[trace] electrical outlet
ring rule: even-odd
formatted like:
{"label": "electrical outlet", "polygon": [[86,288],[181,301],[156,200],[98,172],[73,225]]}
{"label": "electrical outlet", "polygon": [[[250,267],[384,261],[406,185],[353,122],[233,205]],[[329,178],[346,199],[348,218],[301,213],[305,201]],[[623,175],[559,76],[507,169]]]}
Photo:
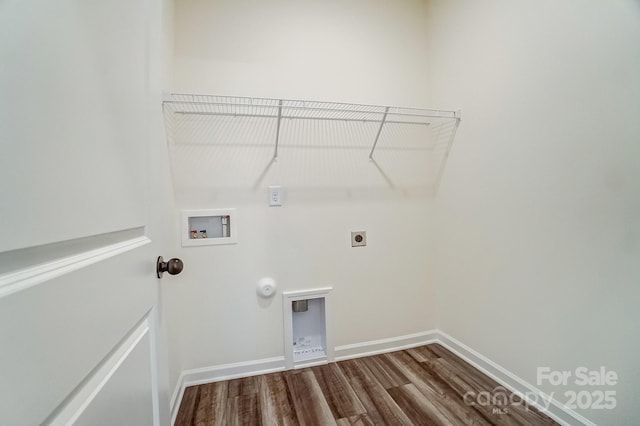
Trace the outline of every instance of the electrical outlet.
{"label": "electrical outlet", "polygon": [[269,198],[269,206],[282,206],[282,187],[280,186],[269,186],[268,190]]}
{"label": "electrical outlet", "polygon": [[366,246],[366,231],[354,231],[352,232],[351,233],[351,243],[352,247],[357,247]]}

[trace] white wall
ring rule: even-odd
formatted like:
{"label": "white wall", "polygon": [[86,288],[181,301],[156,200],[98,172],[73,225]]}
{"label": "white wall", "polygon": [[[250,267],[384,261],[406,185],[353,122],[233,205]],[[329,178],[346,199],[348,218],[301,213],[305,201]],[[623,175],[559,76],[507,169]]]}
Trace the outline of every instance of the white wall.
{"label": "white wall", "polygon": [[[284,182],[265,179],[255,190],[251,183],[267,163],[258,161],[250,179],[237,173],[261,155],[244,147],[232,152],[225,184],[214,180],[198,187],[176,187],[177,208],[238,208],[239,244],[232,246],[189,248],[181,251],[186,266],[176,291],[176,310],[182,312],[173,348],[181,353],[183,370],[283,355],[282,291],[334,286],[335,345],[342,345],[424,331],[435,326],[434,287],[429,283],[425,255],[429,242],[428,225],[429,201],[425,195],[379,185],[380,174],[375,182],[361,179],[356,187],[334,181],[331,164],[298,186],[289,172]],[[426,32],[423,1],[263,1],[188,1],[176,2],[175,77],[173,89],[177,92],[258,96],[416,106],[427,106]],[[255,284],[263,275],[275,278],[279,287],[277,297],[266,302],[256,297]],[[266,185],[284,184],[286,195],[284,207],[267,207]],[[350,248],[350,234],[354,230],[368,231],[368,247]],[[322,151],[303,151],[312,168],[320,164]],[[283,154],[276,168],[294,167],[296,163]],[[201,165],[201,159],[194,152],[194,161]]]}
{"label": "white wall", "polygon": [[[463,108],[464,114],[436,203],[438,230],[436,268],[440,328],[535,385],[538,365],[568,371],[580,366],[615,370],[619,376],[616,410],[582,410],[583,415],[602,425],[636,424],[640,413],[637,402],[640,374],[637,360],[640,349],[638,334],[640,291],[640,63],[640,4],[636,1],[552,1],[534,2],[488,1],[478,2],[433,0],[428,11],[432,92],[435,106]],[[565,403],[564,388],[545,385],[540,387]],[[568,387],[576,391],[592,388]]]}
{"label": "white wall", "polygon": [[[277,278],[280,291],[334,285],[336,344],[340,345],[416,332],[437,326],[535,385],[536,366],[564,369],[605,366],[620,374],[616,411],[582,411],[587,417],[603,424],[630,424],[639,413],[632,403],[640,376],[634,356],[640,348],[634,334],[640,272],[640,171],[639,162],[640,113],[640,9],[637,2],[549,1],[528,4],[505,1],[402,1],[302,2],[177,1],[174,92],[295,98],[462,109],[464,114],[434,207],[427,198],[378,188],[369,192],[315,184],[314,191],[290,187],[284,208],[267,208],[264,192],[268,179],[253,190],[249,184],[216,186],[214,182],[201,187],[177,188],[178,208],[238,207],[241,243],[233,246],[181,250],[187,266],[173,302],[184,306],[173,336],[183,369],[282,355],[281,298],[266,303],[255,296],[254,284],[262,275]],[[366,228],[370,244],[365,250],[348,247],[348,231]],[[233,155],[239,170],[256,159],[239,150]],[[540,386],[563,402],[562,388]],[[357,305],[361,293],[367,293],[365,304]]]}
{"label": "white wall", "polygon": [[427,56],[424,47],[424,2],[419,0],[392,2],[381,0],[358,0],[346,2],[338,0],[297,2],[290,0],[263,2],[256,0],[224,1],[176,0],[175,91],[180,92],[240,96],[268,97],[336,101],[425,107],[426,83],[425,75]]}

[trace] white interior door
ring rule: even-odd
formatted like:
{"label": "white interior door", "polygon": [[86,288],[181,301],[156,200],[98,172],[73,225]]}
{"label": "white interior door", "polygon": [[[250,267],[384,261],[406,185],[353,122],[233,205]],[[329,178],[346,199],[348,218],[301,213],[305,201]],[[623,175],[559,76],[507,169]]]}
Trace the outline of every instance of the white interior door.
{"label": "white interior door", "polygon": [[0,425],[68,424],[107,425],[168,424],[164,351],[158,302],[162,286],[155,276],[155,258],[168,248],[160,229],[167,213],[150,178],[160,176],[154,146],[162,147],[158,63],[161,5],[145,0],[83,1],[0,0],[0,307]]}

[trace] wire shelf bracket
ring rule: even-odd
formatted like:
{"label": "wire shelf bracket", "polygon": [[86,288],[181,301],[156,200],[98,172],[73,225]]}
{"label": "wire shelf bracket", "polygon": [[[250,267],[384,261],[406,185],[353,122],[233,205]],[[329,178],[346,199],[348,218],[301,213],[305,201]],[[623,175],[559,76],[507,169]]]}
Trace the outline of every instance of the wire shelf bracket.
{"label": "wire shelf bracket", "polygon": [[385,123],[386,119],[388,115],[389,107],[386,107],[386,108],[376,135],[375,140],[369,155],[369,159],[372,160],[373,158],[373,154],[377,145],[379,138]]}
{"label": "wire shelf bracket", "polygon": [[282,105],[283,101],[279,99],[278,113],[276,129],[276,133],[275,146],[273,158],[274,161],[277,160],[278,154],[278,148],[280,132],[282,115]]}

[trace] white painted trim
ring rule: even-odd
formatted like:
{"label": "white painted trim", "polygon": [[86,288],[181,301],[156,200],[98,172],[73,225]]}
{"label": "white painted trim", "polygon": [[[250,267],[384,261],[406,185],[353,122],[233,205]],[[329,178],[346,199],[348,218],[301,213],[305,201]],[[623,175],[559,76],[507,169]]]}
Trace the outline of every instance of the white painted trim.
{"label": "white painted trim", "polygon": [[76,390],[68,401],[64,402],[62,406],[57,409],[55,415],[48,424],[53,426],[74,424],[90,404],[109,381],[128,357],[136,348],[143,338],[149,333],[150,329],[148,318],[144,318],[134,329],[128,336],[84,383],[80,388]]}
{"label": "white painted trim", "polygon": [[253,376],[258,375],[271,373],[285,370],[284,356],[221,365],[182,371],[177,383],[172,398],[171,409],[172,425],[174,422],[186,387],[209,383]]}
{"label": "white painted trim", "polygon": [[171,425],[174,425],[182,399],[183,399],[185,387],[184,384],[184,370],[178,378],[173,394],[170,401],[170,407]]}
{"label": "white painted trim", "polygon": [[340,346],[335,348],[335,360],[338,361],[396,351],[428,344],[438,341],[438,330],[431,330],[424,332],[372,341]]}
{"label": "white painted trim", "polygon": [[312,367],[322,365],[326,365],[328,362],[325,356],[320,358],[317,358],[313,359],[300,361],[296,362],[293,368],[294,369],[300,369]]}
{"label": "white painted trim", "polygon": [[[424,332],[366,342],[352,344],[335,347],[335,361],[339,361],[401,350],[433,343],[439,343],[509,390],[522,397],[528,393],[538,395],[541,400],[549,401],[551,397],[511,372],[469,347],[440,330],[430,330]],[[185,371],[179,377],[172,399],[172,424],[174,423],[183,395],[185,387],[200,384],[251,376],[285,370],[285,357],[280,357],[218,366]],[[583,416],[564,406],[552,398],[548,410],[532,401],[531,404],[562,425],[574,425],[595,426],[595,424]],[[291,292],[290,295],[300,296],[304,298],[306,292]],[[326,364],[325,359],[314,364]],[[321,294],[323,289],[317,289]],[[313,365],[309,364],[304,367]]]}
{"label": "white painted trim", "polygon": [[152,241],[145,236],[141,236],[74,255],[66,257],[50,262],[16,271],[0,276],[0,299],[12,294],[72,272],[145,245]]}
{"label": "white painted trim", "polygon": [[301,300],[307,298],[314,298],[309,296],[323,296],[327,294],[334,289],[331,287],[321,287],[323,288],[318,288],[307,290],[303,290],[291,291],[283,292],[283,296],[286,296],[292,300]]}
{"label": "white painted trim", "polygon": [[[528,402],[560,424],[569,426],[579,424],[587,426],[596,426],[595,424],[583,416],[568,408],[550,396],[503,367],[492,361],[488,358],[445,333],[438,330],[438,343],[445,347],[472,365],[479,370],[519,396],[523,397],[527,395],[537,395],[534,401],[529,398]],[[550,403],[547,409],[535,401],[536,400],[540,400]]]}
{"label": "white painted trim", "polygon": [[147,318],[150,330],[150,355],[151,375],[152,395],[153,417],[153,426],[161,426],[160,413],[160,392],[158,350],[158,332],[156,314],[157,316],[157,306],[147,312]]}

